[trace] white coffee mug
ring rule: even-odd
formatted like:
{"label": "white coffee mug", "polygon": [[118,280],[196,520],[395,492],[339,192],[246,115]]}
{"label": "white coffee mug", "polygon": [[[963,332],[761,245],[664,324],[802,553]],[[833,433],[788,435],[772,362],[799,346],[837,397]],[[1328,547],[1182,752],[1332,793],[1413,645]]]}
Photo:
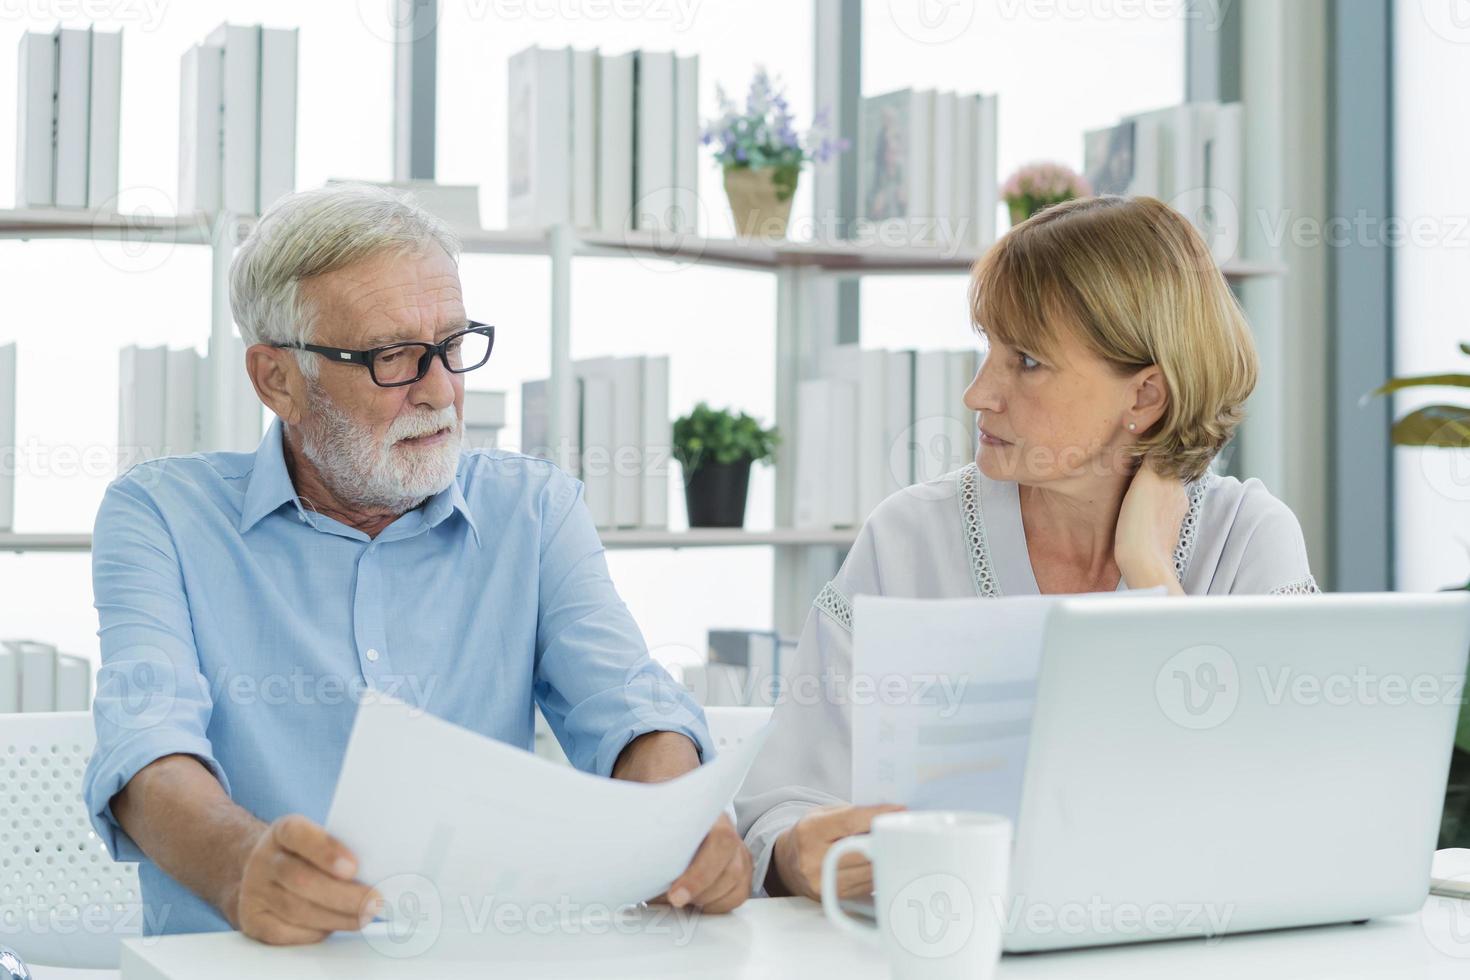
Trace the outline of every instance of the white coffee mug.
{"label": "white coffee mug", "polygon": [[[883,813],[873,819],[870,834],[846,838],[833,845],[825,856],[822,869],[822,902],[825,914],[836,925],[884,948],[894,977],[903,980],[987,980],[995,974],[1002,947],[1002,915],[1007,893],[1012,827],[1007,817],[982,813],[929,811]],[[850,917],[840,906],[836,881],[839,860],[850,851],[864,854],[873,863],[876,927]]]}

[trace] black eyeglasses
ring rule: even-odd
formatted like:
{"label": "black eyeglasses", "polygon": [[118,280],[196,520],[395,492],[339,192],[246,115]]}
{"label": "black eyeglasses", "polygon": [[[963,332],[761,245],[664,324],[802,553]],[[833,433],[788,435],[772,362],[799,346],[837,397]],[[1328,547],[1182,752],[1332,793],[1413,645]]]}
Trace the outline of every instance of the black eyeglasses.
{"label": "black eyeglasses", "polygon": [[457,332],[439,343],[409,342],[397,343],[366,350],[352,350],[302,343],[276,343],[273,347],[305,350],[319,354],[337,362],[352,363],[366,366],[374,383],[383,387],[396,387],[415,383],[426,375],[434,357],[438,356],[451,373],[464,373],[483,366],[489,359],[494,343],[495,326],[471,321],[467,329]]}

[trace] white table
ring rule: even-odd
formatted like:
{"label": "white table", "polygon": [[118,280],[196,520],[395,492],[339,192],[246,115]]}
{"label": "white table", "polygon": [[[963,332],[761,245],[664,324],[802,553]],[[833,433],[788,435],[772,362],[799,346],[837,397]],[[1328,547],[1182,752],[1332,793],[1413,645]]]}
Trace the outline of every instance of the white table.
{"label": "white table", "polygon": [[[752,899],[731,915],[699,917],[662,909],[646,911],[637,928],[597,935],[550,932],[543,926],[469,936],[440,935],[427,953],[398,959],[379,950],[391,946],[385,936],[337,935],[314,947],[267,947],[233,932],[127,940],[123,952],[121,980],[257,980],[261,977],[326,978],[487,977],[638,978],[668,976],[763,978],[829,976],[860,978],[886,978],[886,966],[877,951],[829,926],[817,905],[802,899]],[[1391,978],[1395,980],[1465,979],[1470,973],[1470,904],[1432,896],[1419,914],[1348,925],[1233,936],[1214,942],[1192,940],[1005,957],[999,973],[1004,980],[1151,980],[1242,980],[1285,978]]]}

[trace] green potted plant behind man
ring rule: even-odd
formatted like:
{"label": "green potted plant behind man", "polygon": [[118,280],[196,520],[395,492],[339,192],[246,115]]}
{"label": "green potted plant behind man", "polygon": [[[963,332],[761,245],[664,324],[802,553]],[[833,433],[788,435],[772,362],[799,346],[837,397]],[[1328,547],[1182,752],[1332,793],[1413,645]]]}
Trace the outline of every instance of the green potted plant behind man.
{"label": "green potted plant behind man", "polygon": [[737,414],[731,410],[714,410],[701,401],[689,415],[677,419],[673,426],[674,456],[682,464],[690,527],[743,527],[751,464],[772,459],[779,437],[776,428],[763,428],[756,419],[742,412]]}

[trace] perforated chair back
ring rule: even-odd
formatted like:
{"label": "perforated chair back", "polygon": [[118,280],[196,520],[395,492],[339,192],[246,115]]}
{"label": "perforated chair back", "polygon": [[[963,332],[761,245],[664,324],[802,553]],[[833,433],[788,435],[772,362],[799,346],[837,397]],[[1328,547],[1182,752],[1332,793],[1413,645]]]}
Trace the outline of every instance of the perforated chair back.
{"label": "perforated chair back", "polygon": [[719,706],[704,708],[707,724],[717,752],[721,752],[738,745],[747,737],[765,725],[772,715],[773,707]]}
{"label": "perforated chair back", "polygon": [[116,969],[122,939],[141,934],[142,910],[136,864],[114,862],[92,829],[81,794],[83,774],[96,740],[90,712],[0,713],[0,905],[1,941],[15,949],[27,963],[73,968]]}

